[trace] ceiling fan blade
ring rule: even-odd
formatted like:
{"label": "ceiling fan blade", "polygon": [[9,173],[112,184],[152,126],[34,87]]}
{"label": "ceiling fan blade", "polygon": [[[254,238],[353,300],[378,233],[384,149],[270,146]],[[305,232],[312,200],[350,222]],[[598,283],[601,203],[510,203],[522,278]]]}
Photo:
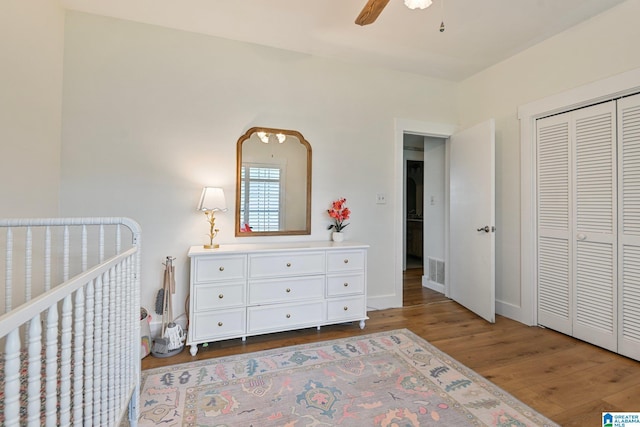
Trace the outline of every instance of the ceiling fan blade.
{"label": "ceiling fan blade", "polygon": [[367,4],[365,5],[355,21],[355,23],[362,26],[370,24],[374,22],[378,17],[382,11],[386,6],[390,0],[368,0]]}

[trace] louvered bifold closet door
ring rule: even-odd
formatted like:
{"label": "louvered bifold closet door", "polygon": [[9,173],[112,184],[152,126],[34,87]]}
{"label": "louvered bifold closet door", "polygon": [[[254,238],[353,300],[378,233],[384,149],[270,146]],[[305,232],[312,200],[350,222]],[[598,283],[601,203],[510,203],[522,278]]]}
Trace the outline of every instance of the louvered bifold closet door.
{"label": "louvered bifold closet door", "polygon": [[630,97],[621,99],[618,103],[618,176],[619,208],[618,225],[619,229],[618,244],[619,250],[618,277],[620,302],[619,307],[618,340],[618,353],[640,361],[640,94]]}
{"label": "louvered bifold closet door", "polygon": [[575,239],[573,255],[574,287],[573,336],[580,339],[613,351],[617,350],[617,154],[616,146],[617,140],[616,102],[612,101],[572,112],[574,131],[573,153],[574,157],[574,226],[573,235]]}
{"label": "louvered bifold closet door", "polygon": [[537,272],[538,282],[538,323],[542,325],[567,334],[572,335],[571,302],[572,295],[570,285],[572,279],[570,255],[571,237],[570,221],[571,215],[571,205],[570,192],[571,186],[570,151],[571,128],[568,114],[541,119],[537,121],[537,175],[538,258]]}

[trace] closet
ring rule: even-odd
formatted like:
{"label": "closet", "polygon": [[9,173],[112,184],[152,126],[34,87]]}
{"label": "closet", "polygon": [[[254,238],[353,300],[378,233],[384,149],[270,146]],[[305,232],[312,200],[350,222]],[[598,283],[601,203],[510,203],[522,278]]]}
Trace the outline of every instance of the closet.
{"label": "closet", "polygon": [[537,120],[537,258],[538,320],[539,324],[640,361],[640,94],[544,118]]}

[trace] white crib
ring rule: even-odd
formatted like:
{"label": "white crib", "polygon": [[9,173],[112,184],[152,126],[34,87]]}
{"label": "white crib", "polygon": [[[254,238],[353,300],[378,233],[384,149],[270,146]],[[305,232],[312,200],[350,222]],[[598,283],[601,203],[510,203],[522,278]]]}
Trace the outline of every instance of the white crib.
{"label": "white crib", "polygon": [[56,426],[60,425],[117,426],[128,417],[130,425],[137,425],[140,369],[140,229],[137,223],[127,218],[57,218],[53,219],[16,219],[0,220],[0,243],[4,252],[0,258],[0,279],[5,282],[0,294],[5,298],[4,311],[0,317],[1,384],[4,395],[0,401],[0,425]]}

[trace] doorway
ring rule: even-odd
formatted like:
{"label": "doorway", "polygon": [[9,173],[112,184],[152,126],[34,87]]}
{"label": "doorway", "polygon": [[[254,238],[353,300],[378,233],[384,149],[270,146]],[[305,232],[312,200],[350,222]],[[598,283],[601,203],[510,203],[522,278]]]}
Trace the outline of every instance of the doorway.
{"label": "doorway", "polygon": [[[395,243],[395,291],[393,300],[394,306],[403,306],[404,251],[406,222],[403,170],[404,162],[404,138],[407,133],[440,139],[445,158],[443,180],[446,186],[440,211],[444,211],[443,227],[439,230],[444,234],[443,268],[444,294],[490,322],[495,320],[495,124],[495,119],[490,119],[457,132],[453,126],[448,125],[395,119],[395,141],[397,174],[396,191],[399,201],[395,213],[397,228]],[[431,156],[425,156],[425,184],[428,181],[426,174],[430,169],[426,161]],[[425,242],[432,240],[425,231]],[[450,237],[451,231],[456,229],[456,236]],[[425,224],[433,224],[426,218]],[[469,223],[481,225],[469,227]],[[429,268],[430,273],[438,270]],[[423,257],[429,256],[425,251]]]}
{"label": "doorway", "polygon": [[445,198],[447,183],[445,175],[446,151],[446,139],[413,134],[405,134],[403,145],[403,193],[404,197],[403,218],[403,306],[424,304],[444,298],[445,220]]}

